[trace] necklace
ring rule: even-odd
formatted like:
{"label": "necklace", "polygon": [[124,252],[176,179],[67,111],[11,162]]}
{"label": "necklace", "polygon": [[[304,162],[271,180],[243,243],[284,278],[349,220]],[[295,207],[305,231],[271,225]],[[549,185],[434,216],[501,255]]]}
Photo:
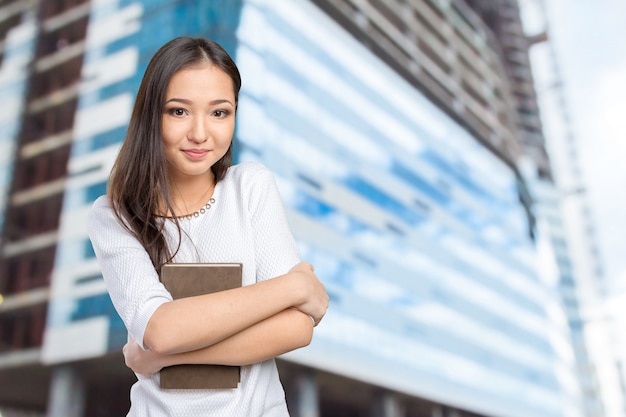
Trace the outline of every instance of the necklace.
{"label": "necklace", "polygon": [[176,218],[183,218],[189,220],[193,218],[198,217],[203,214],[211,208],[212,204],[214,204],[216,199],[212,198],[205,205],[195,212],[190,214],[179,216]]}

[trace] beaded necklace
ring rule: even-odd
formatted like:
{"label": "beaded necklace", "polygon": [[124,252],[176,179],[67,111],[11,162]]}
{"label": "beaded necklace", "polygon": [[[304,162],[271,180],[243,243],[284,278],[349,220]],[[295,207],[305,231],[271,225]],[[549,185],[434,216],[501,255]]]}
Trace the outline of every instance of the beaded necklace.
{"label": "beaded necklace", "polygon": [[181,219],[183,218],[189,220],[193,218],[198,217],[208,211],[215,202],[215,198],[211,198],[205,205],[195,212],[190,214],[180,216],[176,216],[176,218]]}

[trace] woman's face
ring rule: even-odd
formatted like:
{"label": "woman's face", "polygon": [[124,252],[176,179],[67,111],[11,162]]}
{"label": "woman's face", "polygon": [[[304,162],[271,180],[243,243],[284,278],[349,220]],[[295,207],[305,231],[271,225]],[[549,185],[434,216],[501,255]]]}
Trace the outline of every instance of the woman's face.
{"label": "woman's face", "polygon": [[222,70],[216,66],[209,64],[201,66],[183,69],[173,75],[167,89],[162,120],[162,134],[166,158],[169,166],[169,175],[174,182],[188,180],[198,176],[209,176],[212,180],[211,166],[223,157],[230,146],[235,126],[235,98],[232,79]]}

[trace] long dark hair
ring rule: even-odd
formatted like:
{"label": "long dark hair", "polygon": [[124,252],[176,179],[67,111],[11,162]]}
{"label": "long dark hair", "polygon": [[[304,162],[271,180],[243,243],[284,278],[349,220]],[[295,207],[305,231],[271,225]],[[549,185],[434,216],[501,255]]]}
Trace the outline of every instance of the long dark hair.
{"label": "long dark hair", "polygon": [[[159,49],[149,62],[138,91],[126,136],[111,172],[107,188],[115,214],[121,222],[141,243],[149,255],[156,270],[160,270],[161,265],[171,260],[178,250],[171,250],[167,245],[163,232],[164,222],[162,216],[174,212],[169,191],[168,166],[165,157],[162,139],[162,117],[167,88],[173,75],[183,69],[209,63],[221,69],[232,78],[236,106],[241,85],[240,75],[235,63],[228,54],[219,44],[205,38],[178,37],[168,42]],[[223,179],[232,161],[232,144],[223,157],[213,165],[212,169],[216,183]],[[178,220],[174,218],[179,234],[179,246],[181,229]]]}

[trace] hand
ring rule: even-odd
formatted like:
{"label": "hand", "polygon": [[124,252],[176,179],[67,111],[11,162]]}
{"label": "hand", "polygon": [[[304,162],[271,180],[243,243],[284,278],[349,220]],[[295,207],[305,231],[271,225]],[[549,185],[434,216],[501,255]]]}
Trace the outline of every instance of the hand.
{"label": "hand", "polygon": [[125,365],[136,373],[145,377],[149,377],[160,371],[163,367],[161,359],[162,359],[159,355],[149,350],[145,350],[137,343],[131,338],[124,346],[122,350],[125,360]]}
{"label": "hand", "polygon": [[305,297],[304,302],[293,307],[310,316],[314,322],[314,326],[317,326],[326,313],[328,307],[329,299],[324,286],[314,273],[314,267],[310,264],[306,262],[300,262],[293,267],[288,274],[301,281],[298,282],[303,286],[305,293]]}

